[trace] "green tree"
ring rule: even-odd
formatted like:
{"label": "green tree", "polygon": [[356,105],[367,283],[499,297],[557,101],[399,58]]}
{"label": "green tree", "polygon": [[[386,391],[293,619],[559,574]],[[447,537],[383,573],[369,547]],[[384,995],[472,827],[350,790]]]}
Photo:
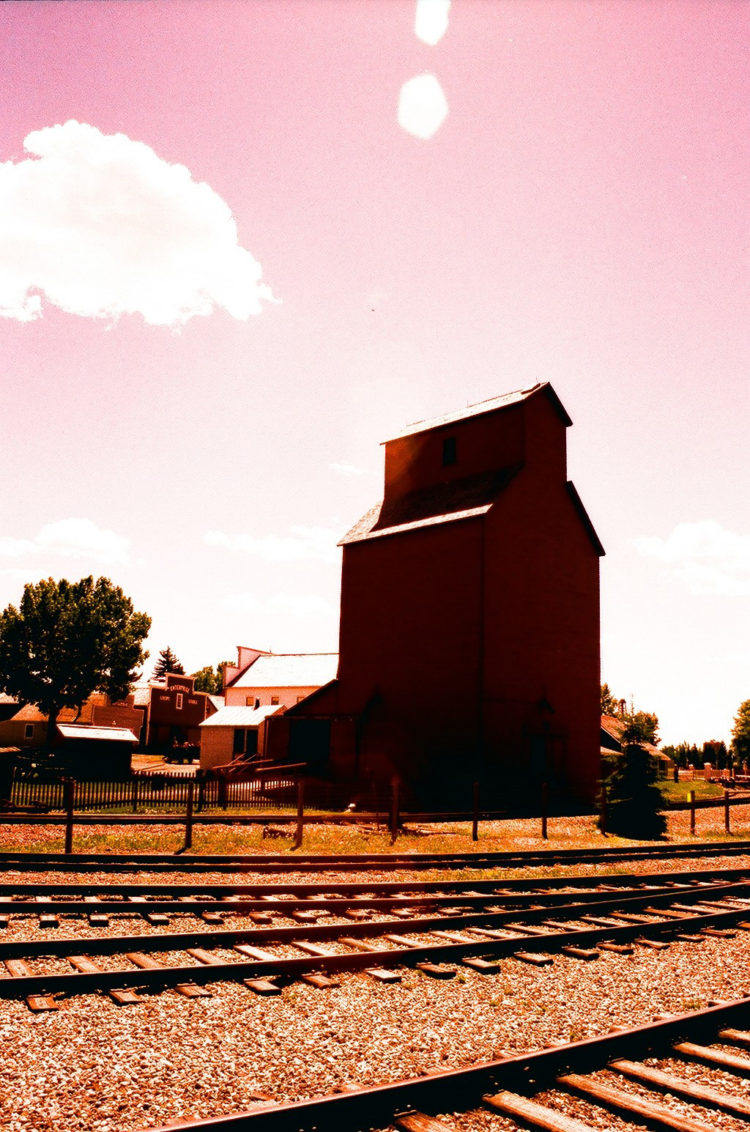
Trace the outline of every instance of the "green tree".
{"label": "green tree", "polygon": [[617,713],[618,703],[611,691],[607,683],[603,683],[600,688],[600,709],[602,714],[613,716]]}
{"label": "green tree", "polygon": [[125,697],[138,674],[136,670],[149,655],[141,647],[152,623],[149,616],[135,611],[131,600],[107,578],[90,576],[73,583],[63,579],[58,582],[51,578],[25,586],[19,608],[9,605],[0,615],[0,689],[26,703],[36,704],[48,717],[47,745],[51,744],[58,712],[64,707],[79,709],[93,691],[106,692],[114,702]]}
{"label": "green tree", "polygon": [[731,749],[735,759],[741,762],[750,761],[750,700],[746,700],[740,706],[734,721],[732,732],[732,740]]}
{"label": "green tree", "polygon": [[655,761],[643,747],[648,729],[643,723],[634,721],[627,724],[621,739],[623,746],[622,753],[607,756],[605,763],[605,777],[602,785],[606,789],[608,806],[608,828],[617,835],[639,839],[654,839],[662,836],[666,828],[666,818],[662,812],[663,802],[661,791],[656,784],[657,772]]}
{"label": "green tree", "polygon": [[170,645],[161,650],[153,670],[152,677],[153,680],[161,680],[169,673],[184,675],[184,668],[180,661],[172,651]]}
{"label": "green tree", "polygon": [[218,664],[215,670],[211,665],[206,666],[192,674],[195,679],[195,690],[214,695],[222,695],[224,686],[224,670],[226,665],[231,662],[223,661]]}

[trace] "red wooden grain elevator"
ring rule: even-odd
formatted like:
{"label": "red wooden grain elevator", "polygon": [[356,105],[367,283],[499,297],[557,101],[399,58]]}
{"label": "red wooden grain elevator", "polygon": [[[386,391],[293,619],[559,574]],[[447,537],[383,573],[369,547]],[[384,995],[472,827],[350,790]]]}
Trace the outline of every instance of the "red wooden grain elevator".
{"label": "red wooden grain elevator", "polygon": [[365,780],[399,774],[406,788],[423,800],[453,799],[456,808],[466,808],[466,782],[476,778],[534,789],[545,780],[592,799],[599,773],[600,717],[599,557],[605,553],[566,470],[566,431],[572,422],[550,384],[543,383],[471,406],[457,413],[416,424],[386,442],[384,498],[344,537],[338,678],[289,711],[279,723],[288,734],[291,757],[307,756],[336,777]]}

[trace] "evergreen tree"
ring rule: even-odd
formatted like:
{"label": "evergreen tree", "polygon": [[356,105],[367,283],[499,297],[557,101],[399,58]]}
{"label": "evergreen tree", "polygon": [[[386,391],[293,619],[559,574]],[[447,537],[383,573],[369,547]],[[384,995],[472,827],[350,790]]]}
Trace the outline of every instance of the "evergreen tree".
{"label": "evergreen tree", "polygon": [[607,683],[603,683],[600,688],[600,709],[602,714],[613,716],[617,713],[618,703],[611,691]]}
{"label": "evergreen tree", "polygon": [[732,731],[732,752],[738,762],[745,762],[750,761],[750,700],[746,700],[739,707]]}
{"label": "evergreen tree", "polygon": [[608,807],[608,829],[621,836],[638,839],[654,839],[662,836],[666,829],[666,818],[662,812],[663,800],[660,788],[656,785],[657,769],[654,761],[641,744],[646,741],[647,728],[642,723],[631,722],[626,727],[621,738],[623,753],[608,755],[605,761],[606,774],[602,784],[607,793]]}
{"label": "evergreen tree", "polygon": [[161,680],[169,673],[184,675],[184,667],[168,645],[166,648],[160,651],[159,656],[154,667],[152,678],[154,680]]}

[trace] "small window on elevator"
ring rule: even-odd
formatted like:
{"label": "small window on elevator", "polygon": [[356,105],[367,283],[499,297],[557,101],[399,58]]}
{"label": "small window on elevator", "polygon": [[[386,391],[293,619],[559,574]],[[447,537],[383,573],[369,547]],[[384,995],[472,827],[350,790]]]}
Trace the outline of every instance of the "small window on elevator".
{"label": "small window on elevator", "polygon": [[455,465],[457,458],[457,440],[455,436],[451,436],[443,439],[442,446],[442,462],[443,466]]}

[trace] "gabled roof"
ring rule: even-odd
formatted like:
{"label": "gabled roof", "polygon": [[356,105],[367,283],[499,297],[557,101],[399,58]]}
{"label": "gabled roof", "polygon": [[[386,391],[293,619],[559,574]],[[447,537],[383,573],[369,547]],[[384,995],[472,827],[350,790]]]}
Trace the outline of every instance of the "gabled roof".
{"label": "gabled roof", "polygon": [[283,705],[264,705],[257,708],[246,706],[225,706],[199,724],[200,728],[223,727],[249,727],[258,726],[268,717],[283,710]]}
{"label": "gabled roof", "polygon": [[335,677],[338,666],[338,653],[304,653],[300,654],[266,654],[259,657],[233,680],[229,686],[233,688],[246,688],[250,689],[271,688],[317,687],[327,683]]}
{"label": "gabled roof", "polygon": [[19,709],[12,717],[13,721],[36,722],[47,722],[48,716],[40,710],[38,706],[33,704],[26,704]]}
{"label": "gabled roof", "polygon": [[543,382],[526,389],[514,391],[467,406],[463,409],[437,417],[412,423],[384,443],[461,421],[470,418],[501,410],[518,404],[541,392],[549,397],[566,427],[571,425],[572,421],[565,410],[550,383]]}

